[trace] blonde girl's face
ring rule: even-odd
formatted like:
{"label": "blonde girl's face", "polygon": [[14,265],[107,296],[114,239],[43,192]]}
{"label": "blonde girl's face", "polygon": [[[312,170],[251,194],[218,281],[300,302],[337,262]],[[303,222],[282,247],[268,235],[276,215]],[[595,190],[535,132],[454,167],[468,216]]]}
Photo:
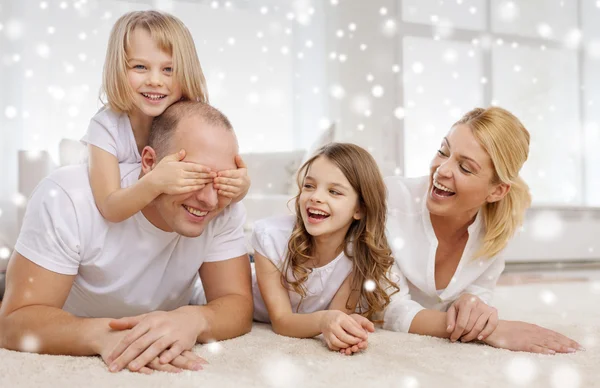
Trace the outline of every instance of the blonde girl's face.
{"label": "blonde girl's face", "polygon": [[328,237],[342,240],[353,221],[360,218],[358,195],[340,169],[326,157],[320,156],[311,165],[304,180],[299,199],[300,211],[305,227],[309,234],[315,237]]}
{"label": "blonde girl's face", "polygon": [[134,102],[136,113],[151,117],[158,116],[164,112],[168,106],[181,99],[182,95],[182,90],[173,73],[172,55],[159,48],[146,29],[137,27],[132,34],[127,52],[128,67],[127,72],[129,84],[134,94]]}

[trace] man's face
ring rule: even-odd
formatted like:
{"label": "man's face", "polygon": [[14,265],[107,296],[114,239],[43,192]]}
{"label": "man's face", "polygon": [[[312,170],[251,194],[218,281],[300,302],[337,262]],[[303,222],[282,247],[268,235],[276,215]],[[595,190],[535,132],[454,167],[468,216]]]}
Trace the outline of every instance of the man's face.
{"label": "man's face", "polygon": [[[156,198],[152,205],[154,209],[144,213],[154,225],[166,231],[172,231],[187,237],[196,237],[202,234],[206,226],[214,218],[230,203],[231,199],[218,195],[211,182],[203,188],[188,194],[171,195],[163,194]],[[192,115],[181,120],[171,139],[167,154],[173,154],[184,148],[187,154],[182,162],[196,163],[210,168],[214,172],[232,169],[236,169],[235,156],[238,152],[237,142],[234,132],[221,127],[208,124],[198,115]]]}

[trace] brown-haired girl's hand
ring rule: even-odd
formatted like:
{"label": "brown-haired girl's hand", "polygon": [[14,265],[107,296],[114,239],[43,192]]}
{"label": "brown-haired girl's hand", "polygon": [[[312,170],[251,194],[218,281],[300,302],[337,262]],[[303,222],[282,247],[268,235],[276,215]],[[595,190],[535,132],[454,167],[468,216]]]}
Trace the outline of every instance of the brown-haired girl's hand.
{"label": "brown-haired girl's hand", "polygon": [[451,334],[449,339],[453,342],[459,339],[463,342],[469,342],[476,339],[481,341],[488,337],[496,328],[498,324],[498,316],[497,309],[488,305],[475,295],[466,293],[460,296],[451,306],[447,312],[447,332]]}
{"label": "brown-haired girl's hand", "polygon": [[[375,331],[375,328],[373,322],[359,314],[351,314],[350,317],[354,319],[366,332],[371,333]],[[344,349],[340,349],[340,353],[347,355],[351,355],[351,354],[359,352],[359,351],[367,349],[368,345],[368,340],[363,340],[357,344]]]}
{"label": "brown-haired girl's hand", "polygon": [[496,329],[484,342],[494,347],[506,349],[514,351],[521,351],[546,354],[565,353],[573,353],[577,351],[585,350],[579,343],[557,332],[529,323],[518,321],[509,321],[501,320]]}
{"label": "brown-haired girl's hand", "polygon": [[344,312],[337,310],[327,310],[320,323],[320,328],[324,339],[329,349],[336,351],[357,345],[363,341],[367,341],[368,337],[367,333],[356,320]]}
{"label": "brown-haired girl's hand", "polygon": [[236,155],[235,160],[237,169],[220,171],[217,173],[217,177],[214,180],[214,188],[218,190],[218,194],[232,199],[232,202],[238,202],[245,197],[251,185],[251,181],[247,173],[247,167],[240,155]]}
{"label": "brown-haired girl's hand", "polygon": [[158,194],[176,195],[189,193],[201,189],[214,180],[216,176],[216,172],[211,172],[211,168],[195,163],[181,161],[186,157],[185,149],[178,152],[167,156],[160,160],[151,172],[147,174],[150,181]]}

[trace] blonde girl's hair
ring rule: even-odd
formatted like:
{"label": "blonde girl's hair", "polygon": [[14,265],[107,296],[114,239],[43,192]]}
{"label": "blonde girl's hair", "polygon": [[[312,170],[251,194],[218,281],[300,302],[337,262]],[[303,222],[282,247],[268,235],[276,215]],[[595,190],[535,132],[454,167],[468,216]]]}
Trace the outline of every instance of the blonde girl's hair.
{"label": "blonde girl's hair", "polygon": [[[347,309],[352,309],[353,302],[358,301],[361,314],[370,319],[374,313],[382,311],[389,304],[391,295],[398,291],[398,287],[388,276],[394,260],[385,234],[386,216],[386,189],[380,171],[373,157],[365,150],[357,145],[346,143],[330,143],[318,150],[300,169],[297,176],[299,194],[295,198],[296,223],[288,243],[288,251],[283,267],[281,281],[286,288],[299,294],[302,298],[306,297],[305,283],[312,270],[307,264],[314,254],[314,239],[306,230],[301,214],[299,199],[305,178],[313,162],[319,158],[326,158],[340,169],[357,194],[362,216],[359,220],[353,220],[347,232],[341,247],[353,264],[351,276],[351,294],[346,303]],[[364,282],[371,279],[375,284],[374,291],[365,291]]]}
{"label": "blonde girl's hair", "polygon": [[510,189],[506,196],[497,202],[487,203],[482,207],[485,232],[482,245],[475,257],[493,257],[505,248],[509,241],[523,222],[526,210],[531,204],[531,197],[528,186],[523,179],[519,176],[519,172],[528,157],[530,140],[530,135],[518,118],[508,111],[499,107],[490,107],[486,109],[476,108],[465,114],[456,124],[464,124],[470,127],[476,138],[490,156],[495,170],[493,180],[493,184],[504,183],[510,185]]}
{"label": "blonde girl's hair", "polygon": [[137,28],[143,28],[148,31],[160,49],[170,54],[173,61],[173,76],[181,86],[183,99],[208,103],[208,95],[206,81],[198,57],[193,39],[187,27],[177,18],[169,14],[152,10],[128,12],[117,20],[111,31],[109,39],[103,71],[102,87],[100,98],[102,102],[116,112],[120,113],[132,111],[133,107],[134,92],[131,88],[127,79],[128,60],[127,53],[133,31]]}

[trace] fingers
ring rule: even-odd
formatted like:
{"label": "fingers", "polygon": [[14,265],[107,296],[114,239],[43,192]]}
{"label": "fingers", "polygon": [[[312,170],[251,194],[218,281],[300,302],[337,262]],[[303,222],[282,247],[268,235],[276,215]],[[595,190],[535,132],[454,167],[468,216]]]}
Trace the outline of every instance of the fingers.
{"label": "fingers", "polygon": [[137,325],[145,318],[146,314],[132,317],[125,317],[118,319],[114,319],[109,322],[109,326],[114,330],[126,330],[134,328]]}
{"label": "fingers", "polygon": [[375,328],[373,322],[361,315],[357,314],[352,314],[351,317],[365,330],[366,330],[371,333],[375,331]]}
{"label": "fingers", "polygon": [[360,342],[361,338],[350,334],[347,331],[343,325],[332,330],[333,334],[337,337],[336,338],[343,342],[342,346],[336,344],[336,346],[341,347],[346,347],[351,346]]}
{"label": "fingers", "polygon": [[454,329],[456,321],[456,309],[455,304],[452,304],[448,310],[446,314],[446,319],[447,327],[446,329],[448,333],[452,333]]}
{"label": "fingers", "polygon": [[330,348],[333,350],[337,350],[342,348],[346,348],[352,345],[352,343],[346,343],[339,338],[338,338],[336,334],[332,333],[329,336],[329,343],[331,344]]}
{"label": "fingers", "polygon": [[463,335],[468,324],[471,313],[471,307],[465,304],[458,312],[455,327],[449,339],[454,342]]}
{"label": "fingers", "polygon": [[[368,340],[368,335],[365,331],[360,324],[353,319],[348,317],[341,322],[340,323],[340,327],[342,330],[344,335],[352,339],[352,342],[344,341],[351,345],[355,344],[363,340]],[[336,335],[341,339],[345,338],[340,337],[336,331]]]}
{"label": "fingers", "polygon": [[242,169],[247,169],[247,167],[241,156],[239,154],[235,156],[235,162],[238,169],[244,168]]}
{"label": "fingers", "polygon": [[142,367],[138,372],[149,375],[153,373],[153,370],[147,367]]}
{"label": "fingers", "polygon": [[482,330],[477,338],[481,341],[485,339],[490,335],[491,335],[498,325],[498,315],[497,311],[494,311],[490,316],[484,329]]}
{"label": "fingers", "polygon": [[469,342],[479,337],[480,334],[486,325],[491,314],[491,313],[486,314],[481,314],[469,332],[461,337],[461,342]]}
{"label": "fingers", "polygon": [[[170,364],[161,364],[158,359],[159,358],[154,358],[148,365],[147,367],[151,368],[151,369],[165,372],[174,373],[179,373],[183,370],[182,369]],[[134,371],[138,371],[136,370],[131,370]]]}
{"label": "fingers", "polygon": [[542,346],[536,345],[530,345],[528,349],[529,352],[534,353],[545,354],[552,355],[556,353],[555,351]]}
{"label": "fingers", "polygon": [[[164,337],[157,340],[154,336],[146,335],[147,338],[142,338],[139,340],[140,344],[137,348],[135,342],[132,346],[132,351],[128,352],[129,348],[124,354],[124,360],[131,358],[134,360],[127,364],[130,370],[137,370],[150,363],[161,354],[164,350],[168,348],[173,344],[171,340]],[[146,350],[142,352],[138,357],[137,354],[139,354],[138,350],[143,348],[146,347]]]}
{"label": "fingers", "polygon": [[182,346],[181,346],[179,342],[177,342],[171,346],[171,348],[163,352],[160,356],[159,360],[161,364],[168,364],[172,362],[175,358],[181,355],[184,350]]}
{"label": "fingers", "polygon": [[[119,342],[111,354],[114,361],[111,362],[109,369],[112,373],[120,370],[127,366],[131,369],[137,370],[149,363],[155,356],[146,360],[146,362],[132,365],[129,364],[145,351],[156,341],[160,338],[156,332],[149,331],[142,336],[139,336],[133,331]],[[118,353],[118,357],[114,355]]]}
{"label": "fingers", "polygon": [[184,351],[181,355],[175,357],[171,364],[179,368],[184,369],[197,371],[198,370],[202,370],[204,365],[208,364],[208,362],[194,353],[190,351]]}
{"label": "fingers", "polygon": [[181,169],[181,170],[185,172],[199,174],[207,174],[213,178],[217,177],[217,172],[212,172],[210,168],[206,166],[197,163],[191,162],[178,162],[173,166]]}
{"label": "fingers", "polygon": [[182,148],[181,150],[175,153],[168,155],[161,160],[161,162],[166,162],[164,163],[171,162],[176,162],[180,161],[184,159],[186,155],[186,151]]}
{"label": "fingers", "polygon": [[[127,334],[124,338],[120,340],[118,344],[116,345],[107,358],[107,363],[111,364],[110,370],[114,372],[113,367],[117,368],[117,365],[112,365],[117,358],[135,341],[144,335],[149,331],[149,327],[145,324],[141,324],[134,327],[131,332]],[[119,368],[115,370],[119,370],[123,368],[125,364]]]}

